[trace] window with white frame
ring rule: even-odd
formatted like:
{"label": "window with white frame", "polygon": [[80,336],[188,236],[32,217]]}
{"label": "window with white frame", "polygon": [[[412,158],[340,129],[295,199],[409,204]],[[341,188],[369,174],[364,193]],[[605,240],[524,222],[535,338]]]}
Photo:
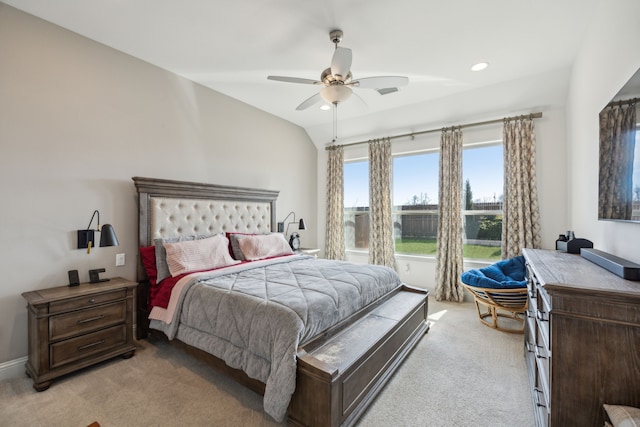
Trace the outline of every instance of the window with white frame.
{"label": "window with white frame", "polygon": [[439,150],[431,150],[426,152],[395,156],[393,160],[393,213],[395,245],[396,253],[428,256],[435,255],[438,223],[438,172]]}
{"label": "window with white frame", "polygon": [[[438,201],[438,173],[439,151],[435,149],[416,153],[393,155],[393,218],[396,253],[420,256],[435,256],[437,243]],[[502,143],[490,143],[463,147],[463,198],[462,202],[464,231],[463,236],[464,257],[468,259],[500,260],[501,242],[503,187],[503,162]],[[369,211],[368,160],[346,161],[344,165],[344,196],[345,244],[347,250],[367,250],[369,235]]]}
{"label": "window with white frame", "polygon": [[501,256],[501,246],[503,203],[504,196],[503,191],[504,186],[503,169],[503,145],[499,144],[470,146],[463,149],[463,187],[462,191],[463,233],[463,250],[464,258],[471,259],[500,260]]}
{"label": "window with white frame", "polygon": [[344,213],[345,235],[345,250],[368,250],[369,230],[369,164],[368,160],[358,160],[344,162]]}

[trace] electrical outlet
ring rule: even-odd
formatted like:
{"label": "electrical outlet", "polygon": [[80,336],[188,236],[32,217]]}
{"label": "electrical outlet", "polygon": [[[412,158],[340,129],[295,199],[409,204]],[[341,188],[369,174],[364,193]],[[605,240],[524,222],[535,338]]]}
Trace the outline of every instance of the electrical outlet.
{"label": "electrical outlet", "polygon": [[124,266],[125,264],[125,254],[123,253],[119,253],[121,254],[116,254],[116,266]]}

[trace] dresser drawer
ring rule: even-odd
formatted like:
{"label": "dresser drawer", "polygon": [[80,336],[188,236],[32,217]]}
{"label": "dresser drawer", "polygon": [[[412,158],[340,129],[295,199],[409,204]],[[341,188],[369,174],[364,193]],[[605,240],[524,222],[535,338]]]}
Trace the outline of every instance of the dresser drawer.
{"label": "dresser drawer", "polygon": [[49,317],[49,336],[50,341],[54,341],[78,335],[104,327],[120,323],[125,323],[127,310],[126,300],[114,303],[103,305],[88,309],[58,315]]}
{"label": "dresser drawer", "polygon": [[50,364],[52,369],[57,368],[63,365],[104,352],[126,343],[126,324],[121,324],[112,327],[63,341],[50,345]]}
{"label": "dresser drawer", "polygon": [[49,304],[49,314],[54,314],[72,310],[80,309],[90,307],[98,304],[105,303],[126,298],[126,289],[119,289],[114,291],[98,294],[65,299],[64,301],[54,301]]}

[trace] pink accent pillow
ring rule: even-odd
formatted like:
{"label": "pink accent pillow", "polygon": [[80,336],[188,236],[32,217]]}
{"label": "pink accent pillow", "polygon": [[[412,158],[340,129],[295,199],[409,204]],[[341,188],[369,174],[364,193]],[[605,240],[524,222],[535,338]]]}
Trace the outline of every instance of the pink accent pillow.
{"label": "pink accent pillow", "polygon": [[271,233],[273,234],[261,235],[248,235],[238,240],[238,243],[245,259],[251,261],[284,255],[289,255],[294,253],[282,234],[278,233]]}
{"label": "pink accent pillow", "polygon": [[220,234],[209,238],[171,243],[163,243],[167,254],[167,263],[172,277],[182,274],[190,272],[212,269],[236,264],[240,262],[231,257],[228,250],[228,240],[224,235]]}

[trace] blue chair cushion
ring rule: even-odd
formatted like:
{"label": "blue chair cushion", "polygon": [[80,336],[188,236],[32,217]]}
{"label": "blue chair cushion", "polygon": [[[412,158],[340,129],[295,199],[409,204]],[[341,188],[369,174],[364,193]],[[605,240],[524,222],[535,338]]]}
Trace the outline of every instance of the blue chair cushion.
{"label": "blue chair cushion", "polygon": [[525,277],[526,273],[525,263],[523,255],[516,257],[500,261],[489,266],[479,269],[473,269],[463,273],[461,277],[462,282],[471,286],[483,288],[522,288],[526,287],[526,281]]}

